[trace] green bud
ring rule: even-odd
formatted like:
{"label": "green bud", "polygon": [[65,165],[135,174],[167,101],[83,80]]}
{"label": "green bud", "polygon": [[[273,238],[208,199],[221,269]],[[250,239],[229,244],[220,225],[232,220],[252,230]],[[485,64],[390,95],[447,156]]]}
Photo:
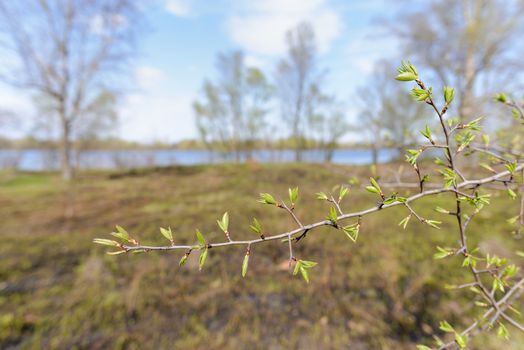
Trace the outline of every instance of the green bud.
{"label": "green bud", "polygon": [[447,105],[448,103],[448,105],[452,102],[454,98],[455,92],[454,88],[449,87],[445,86],[444,89],[443,94],[444,92],[444,98]]}

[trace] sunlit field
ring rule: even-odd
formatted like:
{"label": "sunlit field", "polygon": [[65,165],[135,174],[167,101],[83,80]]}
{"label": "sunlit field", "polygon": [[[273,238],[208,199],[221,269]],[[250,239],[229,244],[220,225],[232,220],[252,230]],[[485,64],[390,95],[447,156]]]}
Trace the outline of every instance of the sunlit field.
{"label": "sunlit field", "polygon": [[[191,255],[185,267],[177,266],[182,253],[148,253],[140,255],[108,256],[105,248],[91,244],[92,238],[103,236],[119,223],[143,243],[163,243],[158,226],[171,226],[177,243],[195,243],[194,231],[197,227],[215,242],[224,239],[215,221],[226,209],[230,214],[230,232],[236,238],[251,238],[256,235],[248,229],[252,217],[256,217],[269,232],[281,232],[295,225],[283,211],[257,202],[258,193],[266,191],[285,197],[289,186],[299,186],[298,216],[306,223],[324,219],[329,207],[316,199],[315,193],[321,190],[328,192],[335,186],[345,184],[355,175],[365,182],[369,167],[249,164],[85,173],[72,184],[62,183],[58,174],[1,173],[0,190],[1,321],[0,343],[2,348],[126,348],[192,348],[211,349],[234,348],[264,349],[271,348],[298,348],[405,349],[430,338],[441,318],[458,325],[468,323],[480,310],[461,310],[460,305],[468,301],[469,294],[447,289],[442,285],[461,282],[461,258],[431,261],[436,245],[449,246],[456,241],[452,221],[444,221],[440,231],[412,221],[404,231],[397,223],[406,209],[400,208],[379,212],[364,219],[358,243],[351,242],[342,232],[328,228],[313,232],[298,243],[296,256],[319,262],[308,286],[299,276],[291,276],[287,269],[287,244],[271,242],[254,247],[246,279],[241,277],[243,248],[212,250],[203,271],[198,271],[197,255]],[[512,227],[504,219],[512,215],[508,198],[493,198],[492,210],[477,217],[471,240],[482,248],[521,261],[513,253],[523,245],[511,236]],[[488,334],[474,339],[477,349],[519,349],[524,339],[515,332],[509,343]],[[364,209],[376,205],[376,197],[353,184],[349,198],[341,205],[348,210]],[[422,215],[435,216],[433,206],[453,203],[442,195],[415,204]],[[396,171],[396,164],[382,168],[385,173]]]}

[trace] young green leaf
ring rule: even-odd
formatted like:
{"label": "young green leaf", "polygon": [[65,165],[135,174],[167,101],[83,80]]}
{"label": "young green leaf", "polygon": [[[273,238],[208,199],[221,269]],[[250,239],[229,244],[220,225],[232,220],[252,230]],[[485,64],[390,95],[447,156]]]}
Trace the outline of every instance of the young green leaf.
{"label": "young green leaf", "polygon": [[228,233],[229,219],[229,217],[228,212],[225,212],[221,220],[217,220],[217,223],[220,228],[223,232]]}
{"label": "young green leaf", "polygon": [[415,87],[411,90],[411,94],[414,99],[418,101],[425,101],[429,99],[431,95],[431,88],[430,88],[427,90]]}
{"label": "young green leaf", "polygon": [[309,274],[307,269],[303,266],[300,267],[300,272],[302,276],[307,283],[309,283],[310,279],[309,278]]}
{"label": "young green leaf", "polygon": [[367,186],[366,189],[367,191],[380,195],[382,198],[383,199],[385,198],[383,193],[379,185],[375,179],[371,177],[370,180],[371,186]]}
{"label": "young green leaf", "polygon": [[404,72],[400,73],[394,78],[399,81],[403,81],[407,82],[408,81],[412,81],[417,79],[417,75],[414,74],[409,72]]}
{"label": "young green leaf", "polygon": [[414,66],[408,61],[408,62],[402,61],[401,66],[401,67],[397,68],[398,73],[399,73],[395,78],[396,80],[401,81],[412,81],[418,79],[418,73]]}
{"label": "young green leaf", "polygon": [[438,206],[435,208],[434,209],[434,210],[440,213],[445,214],[450,214],[450,211],[445,209]]}
{"label": "young green leaf", "polygon": [[522,116],[521,115],[520,111],[516,108],[513,108],[511,109],[512,113],[514,119],[518,119]]}
{"label": "young green leaf", "polygon": [[468,129],[474,131],[479,131],[481,130],[480,123],[481,120],[485,118],[483,117],[479,117],[463,125],[464,130],[465,129]]}
{"label": "young green leaf", "polygon": [[276,205],[277,203],[276,201],[271,194],[267,193],[260,193],[260,199],[257,201],[264,204]]}
{"label": "young green leaf", "polygon": [[467,131],[466,132],[458,134],[457,133],[456,139],[458,147],[456,152],[459,153],[465,149],[473,140],[473,139],[477,136],[472,133],[473,132]]}
{"label": "young green leaf", "polygon": [[317,263],[312,261],[309,261],[301,260],[302,265],[306,267],[307,268],[311,268],[317,265]]}
{"label": "young green leaf", "polygon": [[432,137],[431,132],[427,124],[424,131],[421,131],[421,134],[431,142],[432,141]]}
{"label": "young green leaf", "polygon": [[497,336],[504,339],[509,340],[509,333],[506,327],[501,323],[499,323],[499,326],[497,330]]}
{"label": "young green leaf", "polygon": [[202,269],[206,261],[208,254],[208,248],[207,248],[200,254],[199,259],[199,270],[203,270]]}
{"label": "young green leaf", "polygon": [[505,164],[505,168],[513,175],[516,169],[517,164],[516,161],[511,162],[513,163],[507,163]]}
{"label": "young green leaf", "polygon": [[340,189],[338,201],[340,203],[345,196],[349,193],[349,188],[344,186],[343,185]]}
{"label": "young green leaf", "polygon": [[467,345],[467,335],[460,335],[459,333],[455,333],[455,340],[457,344],[458,344],[461,349],[465,349]]}
{"label": "young green leaf", "polygon": [[388,205],[393,203],[397,201],[398,199],[396,195],[397,194],[394,194],[384,199],[383,203],[384,205]]}
{"label": "young green leaf", "polygon": [[126,230],[125,230],[120,226],[116,225],[117,232],[114,232],[110,233],[111,235],[124,241],[129,241],[130,238],[129,235]]}
{"label": "young green leaf", "polygon": [[370,180],[371,185],[375,188],[380,192],[382,192],[380,187],[376,180],[375,179],[371,177]]}
{"label": "young green leaf", "polygon": [[262,233],[262,229],[261,225],[257,219],[255,218],[253,218],[252,226],[251,224],[250,227],[255,233],[260,234]]}
{"label": "young green leaf", "polygon": [[293,273],[293,275],[297,275],[299,271],[304,279],[308,284],[310,280],[309,278],[309,274],[308,270],[312,268],[317,265],[317,263],[312,261],[298,260],[296,263]]}
{"label": "young green leaf", "polygon": [[290,187],[288,190],[289,194],[289,198],[292,205],[294,205],[296,203],[298,196],[298,187],[296,187],[292,189]]}
{"label": "young green leaf", "polygon": [[441,321],[439,325],[440,330],[445,331],[443,332],[451,333],[455,332],[454,328],[446,321],[444,320],[445,321]]}
{"label": "young green leaf", "polygon": [[442,223],[441,221],[431,220],[424,220],[424,224],[425,223],[430,226],[437,229],[441,229],[440,228],[438,225]]}
{"label": "young green leaf", "polygon": [[480,163],[479,165],[483,168],[493,173],[496,173],[496,171],[489,165],[485,163]]}
{"label": "young green leaf", "polygon": [[346,237],[350,238],[355,244],[358,238],[360,225],[361,224],[357,223],[355,224],[354,224],[343,227],[343,232],[348,236]]}
{"label": "young green leaf", "polygon": [[359,180],[356,176],[352,176],[348,181],[348,183],[351,185],[355,185],[353,186],[359,185],[360,181]]}
{"label": "young green leaf", "polygon": [[173,237],[172,232],[170,227],[167,229],[161,227],[160,230],[161,234],[167,239],[171,242],[173,242]]}
{"label": "young green leaf", "polygon": [[419,150],[409,149],[408,151],[407,149],[407,154],[405,155],[406,159],[407,162],[413,166],[416,166],[417,160],[422,151]]}
{"label": "young green leaf", "polygon": [[372,186],[366,186],[366,190],[372,193],[379,194],[381,193],[374,187]]}
{"label": "young green leaf", "polygon": [[411,216],[411,214],[410,214],[404,218],[399,222],[399,226],[402,226],[404,230],[405,228],[406,230],[407,225],[410,220]]}
{"label": "young green leaf", "polygon": [[514,216],[506,220],[507,223],[511,224],[515,224],[520,217],[520,215],[516,215],[518,216]]}
{"label": "young green leaf", "polygon": [[499,291],[503,292],[505,291],[503,283],[499,278],[495,277],[493,280],[492,284],[492,288],[495,290],[501,290]]}
{"label": "young green leaf", "polygon": [[300,269],[301,265],[301,260],[298,260],[295,265],[293,273],[293,275],[297,275]]}
{"label": "young green leaf", "polygon": [[467,267],[472,266],[474,269],[476,266],[476,262],[477,260],[472,256],[468,256],[464,258],[462,265],[462,267]]}
{"label": "young green leaf", "polygon": [[454,88],[449,87],[445,86],[443,90],[444,98],[447,105],[448,105],[452,102],[454,98],[455,92]]}
{"label": "young green leaf", "polygon": [[506,103],[507,101],[507,97],[504,93],[500,93],[495,96],[495,100],[502,103]]}
{"label": "young green leaf", "polygon": [[318,192],[316,195],[318,200],[328,200],[328,196],[323,192]]}
{"label": "young green leaf", "polygon": [[511,188],[507,188],[507,193],[510,199],[512,199],[512,200],[516,199],[517,195],[516,194]]}
{"label": "young green leaf", "polygon": [[490,138],[488,134],[482,134],[481,138],[483,143],[485,147],[488,147],[489,145]]}
{"label": "young green leaf", "polygon": [[451,187],[456,185],[457,176],[455,172],[451,169],[447,168],[445,168],[439,172],[444,176],[444,187],[447,188]]}
{"label": "young green leaf", "polygon": [[447,257],[453,254],[453,250],[449,249],[446,249],[439,246],[437,246],[437,248],[438,252],[437,252],[433,255],[434,259],[442,259]]}
{"label": "young green leaf", "polygon": [[114,246],[119,247],[120,245],[121,244],[116,241],[107,239],[95,238],[94,240],[93,238],[93,242],[97,244],[109,246]]}
{"label": "young green leaf", "polygon": [[440,158],[439,157],[435,157],[434,162],[436,165],[443,166],[445,165],[444,161]]}
{"label": "young green leaf", "polygon": [[123,235],[123,236],[127,237],[126,240],[129,239],[129,235],[127,231],[125,229],[118,225],[116,225],[116,227],[117,231]]}
{"label": "young green leaf", "polygon": [[206,242],[201,232],[197,228],[196,232],[196,236],[200,246],[203,247],[205,247],[207,243]]}
{"label": "young green leaf", "polygon": [[242,269],[242,277],[245,277],[246,274],[248,269],[249,259],[250,255],[249,250],[245,255],[243,260]]}
{"label": "young green leaf", "polygon": [[184,263],[186,263],[189,256],[189,254],[187,253],[183,255],[179,262],[179,266],[182,266],[186,264]]}
{"label": "young green leaf", "polygon": [[512,264],[507,266],[506,266],[503,271],[501,279],[505,280],[510,278],[516,275],[516,274],[519,270],[519,269],[516,265]]}
{"label": "young green leaf", "polygon": [[332,224],[336,226],[337,224],[337,217],[338,217],[336,209],[334,207],[330,207],[330,210],[328,215],[327,218]]}
{"label": "young green leaf", "polygon": [[124,250],[120,250],[118,251],[108,252],[105,254],[112,255],[119,255],[127,252]]}

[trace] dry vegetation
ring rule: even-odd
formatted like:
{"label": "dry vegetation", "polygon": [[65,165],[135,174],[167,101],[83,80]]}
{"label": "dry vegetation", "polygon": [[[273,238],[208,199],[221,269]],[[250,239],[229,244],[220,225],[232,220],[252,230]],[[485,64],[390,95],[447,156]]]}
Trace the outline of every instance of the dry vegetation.
{"label": "dry vegetation", "polygon": [[[69,185],[62,182],[57,174],[22,174],[2,173],[0,179],[0,310],[0,347],[41,348],[191,348],[316,349],[320,348],[383,349],[407,349],[442,332],[434,328],[443,318],[458,325],[468,323],[476,310],[461,312],[459,305],[469,305],[467,292],[446,290],[442,285],[462,281],[461,259],[431,260],[436,247],[455,244],[452,217],[444,222],[440,231],[413,221],[404,232],[397,224],[404,213],[400,207],[374,214],[364,222],[358,243],[354,244],[341,232],[325,229],[312,233],[297,245],[296,256],[320,262],[309,285],[287,272],[287,244],[271,244],[254,246],[247,276],[242,280],[240,273],[244,251],[241,247],[212,250],[203,272],[198,272],[197,256],[191,256],[186,266],[179,268],[179,253],[131,255],[115,258],[104,254],[105,249],[91,244],[92,239],[106,232],[117,222],[146,243],[163,242],[157,226],[171,226],[178,242],[194,243],[194,229],[199,227],[211,241],[224,238],[214,221],[227,209],[230,213],[230,230],[236,238],[253,236],[247,228],[255,215],[269,231],[279,232],[294,226],[284,212],[256,203],[259,192],[268,191],[286,196],[288,187],[299,186],[301,194],[296,214],[307,222],[324,218],[329,207],[315,199],[315,193],[346,182],[354,174],[365,180],[370,168],[308,165],[262,165],[250,164],[206,167],[185,167],[121,173],[87,173]],[[472,225],[470,240],[483,248],[520,261],[513,252],[523,244],[510,236],[512,227],[504,221],[518,210],[503,194],[493,199],[489,211],[483,211]],[[513,331],[509,343],[489,334],[473,339],[472,349],[518,349],[524,338]],[[353,185],[347,210],[371,207],[377,198]],[[438,196],[416,203],[416,208],[422,215],[435,216],[432,207],[446,204],[446,196]],[[380,173],[392,174],[393,165]]]}

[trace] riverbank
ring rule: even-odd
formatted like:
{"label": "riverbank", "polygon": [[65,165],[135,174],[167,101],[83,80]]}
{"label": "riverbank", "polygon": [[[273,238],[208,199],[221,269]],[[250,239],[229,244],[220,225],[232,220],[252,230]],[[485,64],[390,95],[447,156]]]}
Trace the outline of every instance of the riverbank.
{"label": "riverbank", "polygon": [[[236,155],[228,153],[222,153],[217,151],[180,149],[127,149],[113,150],[108,149],[84,151],[72,157],[76,168],[81,170],[90,169],[105,169],[118,170],[148,167],[163,167],[176,165],[191,166],[195,165],[216,164],[236,162]],[[52,171],[60,168],[60,155],[58,151],[41,149],[4,150],[0,149],[0,169],[14,169],[22,171]],[[320,149],[309,149],[302,152],[303,162],[310,163],[320,163],[329,162],[337,164],[367,165],[373,162],[373,153],[371,149],[337,149],[330,155],[327,151]],[[295,161],[295,151],[290,149],[263,149],[254,151],[249,158],[246,153],[241,153],[238,161],[242,162],[275,163],[290,163]],[[390,161],[399,156],[398,149],[385,148],[378,151],[378,161],[382,163]]]}

